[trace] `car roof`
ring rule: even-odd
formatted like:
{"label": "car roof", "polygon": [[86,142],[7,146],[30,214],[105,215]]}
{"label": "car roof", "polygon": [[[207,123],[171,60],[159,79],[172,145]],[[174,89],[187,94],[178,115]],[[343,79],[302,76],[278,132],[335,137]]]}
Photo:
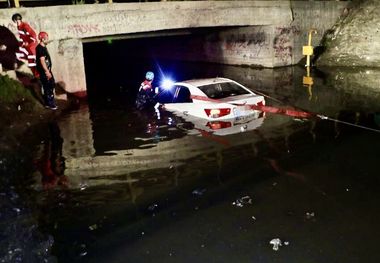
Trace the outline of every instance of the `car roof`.
{"label": "car roof", "polygon": [[215,78],[211,78],[197,79],[188,80],[175,83],[177,85],[186,84],[191,85],[197,87],[212,84],[217,83],[230,82],[234,82],[230,79],[218,77]]}

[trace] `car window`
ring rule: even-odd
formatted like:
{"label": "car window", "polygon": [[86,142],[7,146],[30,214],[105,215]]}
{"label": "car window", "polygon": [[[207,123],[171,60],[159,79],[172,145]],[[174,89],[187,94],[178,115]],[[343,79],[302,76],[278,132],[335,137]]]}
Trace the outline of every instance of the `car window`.
{"label": "car window", "polygon": [[225,98],[227,97],[241,95],[245,94],[249,94],[249,92],[241,87],[235,83],[231,82],[226,82],[222,83],[215,83],[207,85],[202,86],[198,87],[210,98],[217,99]]}
{"label": "car window", "polygon": [[179,103],[183,103],[192,102],[191,95],[191,94],[188,88],[186,87],[182,87],[178,86],[176,90],[176,94],[174,94],[174,102]]}
{"label": "car window", "polygon": [[183,103],[192,102],[191,95],[191,94],[188,88],[183,86],[175,85],[169,90],[160,92],[158,98],[158,102],[163,103]]}

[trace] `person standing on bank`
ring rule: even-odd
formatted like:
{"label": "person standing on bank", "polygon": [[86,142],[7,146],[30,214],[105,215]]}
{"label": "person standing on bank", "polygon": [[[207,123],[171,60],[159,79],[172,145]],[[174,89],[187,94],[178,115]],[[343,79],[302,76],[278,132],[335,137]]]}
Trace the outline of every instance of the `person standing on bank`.
{"label": "person standing on bank", "polygon": [[36,48],[36,56],[37,72],[38,70],[40,80],[42,84],[45,107],[54,110],[58,109],[57,108],[54,97],[55,82],[54,77],[51,70],[52,64],[50,56],[46,46],[49,38],[47,32],[41,32],[37,35],[40,42]]}
{"label": "person standing on bank", "polygon": [[12,17],[12,22],[16,23],[20,40],[19,43],[19,51],[15,53],[19,61],[23,60],[27,61],[28,65],[32,72],[35,77],[38,77],[36,69],[36,47],[38,43],[37,40],[37,36],[35,30],[26,22],[22,21],[22,17],[19,13],[15,13]]}

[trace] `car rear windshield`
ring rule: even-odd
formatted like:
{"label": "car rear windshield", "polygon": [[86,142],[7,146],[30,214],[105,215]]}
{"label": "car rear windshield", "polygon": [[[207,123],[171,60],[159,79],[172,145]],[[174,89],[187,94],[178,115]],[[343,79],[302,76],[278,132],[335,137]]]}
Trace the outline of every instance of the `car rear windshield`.
{"label": "car rear windshield", "polygon": [[220,99],[232,96],[242,95],[245,94],[249,94],[249,92],[241,87],[235,83],[231,82],[226,82],[222,83],[217,83],[201,86],[198,88],[203,92],[210,98],[216,99]]}

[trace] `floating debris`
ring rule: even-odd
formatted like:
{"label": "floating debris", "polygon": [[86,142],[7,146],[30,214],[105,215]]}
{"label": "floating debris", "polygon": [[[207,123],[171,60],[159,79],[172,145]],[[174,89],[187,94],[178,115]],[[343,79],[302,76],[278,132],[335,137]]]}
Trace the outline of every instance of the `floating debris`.
{"label": "floating debris", "polygon": [[279,246],[282,246],[282,242],[279,238],[275,238],[273,239],[268,243],[272,245],[273,245],[273,250],[277,251],[279,250]]}
{"label": "floating debris", "polygon": [[287,246],[291,243],[288,241],[286,241],[282,242],[280,238],[275,238],[273,239],[269,242],[272,246],[273,244],[273,250],[278,251],[280,246],[282,246],[284,244],[286,246]]}
{"label": "floating debris", "polygon": [[242,197],[233,202],[232,201],[232,205],[239,207],[243,207],[243,206],[248,204],[252,204],[252,200],[250,196],[246,196]]}
{"label": "floating debris", "polygon": [[306,212],[306,219],[311,220],[309,219],[314,219],[315,217],[315,213],[313,212]]}
{"label": "floating debris", "polygon": [[88,184],[86,183],[81,183],[79,184],[80,190],[81,191],[85,190],[88,186]]}
{"label": "floating debris", "polygon": [[95,224],[90,226],[89,225],[89,230],[93,231],[94,230],[98,228],[97,224]]}
{"label": "floating debris", "polygon": [[153,211],[157,210],[158,206],[158,204],[154,204],[150,205],[147,209],[149,210],[147,211]]}
{"label": "floating debris", "polygon": [[192,194],[198,196],[199,196],[203,195],[206,191],[206,189],[202,188],[204,189],[196,189],[192,191]]}

